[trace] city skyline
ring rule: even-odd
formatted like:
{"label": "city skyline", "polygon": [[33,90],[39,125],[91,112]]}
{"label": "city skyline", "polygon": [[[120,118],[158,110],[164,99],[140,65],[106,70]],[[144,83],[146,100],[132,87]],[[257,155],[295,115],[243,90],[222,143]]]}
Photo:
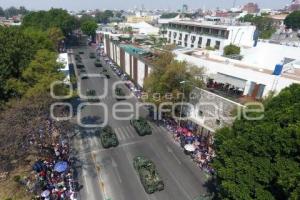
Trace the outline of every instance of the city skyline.
{"label": "city skyline", "polygon": [[[6,8],[12,6],[18,7],[20,6],[24,6],[29,9],[40,10],[47,10],[52,7],[57,8],[62,8],[70,10],[96,9],[131,9],[135,7],[141,7],[142,5],[147,9],[173,9],[171,10],[180,9],[184,3],[190,8],[194,9],[199,8],[211,9],[219,7],[220,8],[230,8],[234,5],[234,0],[228,2],[228,0],[188,0],[184,1],[178,0],[164,0],[166,1],[152,0],[151,2],[142,0],[126,0],[121,3],[117,1],[107,0],[103,0],[100,2],[96,0],[86,0],[82,6],[82,0],[46,0],[42,1],[30,0],[2,0],[0,7]],[[277,9],[282,8],[286,5],[291,3],[291,0],[283,0],[279,2],[276,2],[268,0],[259,0],[255,1],[243,0],[236,0],[235,6],[243,5],[249,2],[254,2],[258,4],[262,8],[272,8]]]}

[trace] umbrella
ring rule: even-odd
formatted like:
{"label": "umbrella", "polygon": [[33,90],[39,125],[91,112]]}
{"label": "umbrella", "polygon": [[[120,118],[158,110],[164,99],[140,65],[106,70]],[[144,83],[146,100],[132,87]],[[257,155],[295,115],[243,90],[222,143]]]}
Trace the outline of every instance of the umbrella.
{"label": "umbrella", "polygon": [[46,190],[42,192],[41,195],[43,197],[48,197],[50,195],[50,191],[48,190]]}
{"label": "umbrella", "polygon": [[195,151],[196,147],[192,144],[188,144],[184,146],[184,149],[187,151],[191,152]]}
{"label": "umbrella", "polygon": [[56,163],[54,167],[54,170],[60,173],[65,171],[66,170],[68,166],[67,162],[62,161],[57,163]]}

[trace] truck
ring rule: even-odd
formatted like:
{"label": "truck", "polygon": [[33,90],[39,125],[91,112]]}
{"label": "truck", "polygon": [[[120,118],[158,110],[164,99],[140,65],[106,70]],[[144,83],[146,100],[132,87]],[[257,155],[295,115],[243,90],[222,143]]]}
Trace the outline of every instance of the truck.
{"label": "truck", "polygon": [[130,123],[134,128],[138,134],[139,135],[141,136],[150,135],[152,134],[152,132],[151,128],[149,124],[145,118],[141,118],[141,117],[138,119],[134,119],[130,120]]}
{"label": "truck", "polygon": [[99,59],[97,59],[94,64],[95,64],[96,67],[102,67],[102,65]]}
{"label": "truck", "polygon": [[134,158],[133,163],[134,168],[137,172],[139,176],[141,183],[143,186],[146,192],[146,193],[151,194],[157,191],[161,191],[164,190],[164,183],[161,178],[153,162],[150,160],[142,156],[138,156]]}
{"label": "truck", "polygon": [[94,52],[90,52],[89,57],[92,59],[96,58],[96,56]]}

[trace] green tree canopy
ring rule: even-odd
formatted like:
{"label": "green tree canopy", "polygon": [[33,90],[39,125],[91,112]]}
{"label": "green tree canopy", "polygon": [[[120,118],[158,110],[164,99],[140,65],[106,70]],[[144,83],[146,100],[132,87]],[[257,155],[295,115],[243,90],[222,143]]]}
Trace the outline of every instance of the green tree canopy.
{"label": "green tree canopy", "polygon": [[32,12],[30,13],[25,16],[22,23],[22,27],[35,27],[46,31],[48,29],[52,27],[56,27],[61,29],[65,36],[68,36],[71,32],[79,27],[79,23],[77,19],[69,14],[66,10],[60,9],[52,9],[48,11],[44,11]]}
{"label": "green tree canopy", "polygon": [[96,13],[95,18],[98,23],[108,24],[107,23],[109,22],[109,18],[110,18],[114,16],[114,13],[110,10],[106,10],[103,12],[100,11]]}
{"label": "green tree canopy", "polygon": [[246,120],[244,117],[240,120],[236,120],[231,128],[224,128],[216,132],[215,139],[216,157],[213,162],[213,165],[216,170],[218,187],[217,192],[218,199],[230,199],[234,200],[247,199],[252,199],[279,200],[288,199],[295,200],[300,198],[300,99],[300,85],[295,84],[283,90],[279,95],[268,101],[265,105],[264,119],[257,121]]}
{"label": "green tree canopy", "polygon": [[[149,101],[154,103],[159,104],[166,101],[171,102],[177,102],[182,99],[176,99],[177,95],[183,92],[183,87],[185,87],[185,93],[188,94],[191,90],[193,86],[202,87],[202,80],[198,79],[197,77],[201,76],[203,73],[202,69],[189,65],[185,62],[178,61],[174,59],[174,55],[168,52],[159,55],[159,57],[152,63],[153,69],[150,74],[145,80],[144,87],[150,98]],[[168,93],[172,94],[174,97],[172,100],[166,99],[164,97],[159,100],[152,99],[154,93],[158,93],[162,96],[164,96]],[[189,81],[189,84],[183,85],[179,82],[184,81]]]}
{"label": "green tree canopy", "polygon": [[81,24],[81,29],[83,32],[85,34],[89,36],[95,36],[96,32],[96,31],[98,27],[97,23],[95,21],[89,20],[90,21],[86,21]]}
{"label": "green tree canopy", "polygon": [[285,21],[284,19],[284,24],[289,28],[296,29],[300,29],[300,11],[295,11],[291,13],[286,17]]}
{"label": "green tree canopy", "polygon": [[224,55],[226,56],[235,55],[239,55],[241,50],[239,49],[241,48],[235,45],[231,44],[224,47]]}
{"label": "green tree canopy", "polygon": [[273,20],[267,16],[265,15],[259,16],[255,16],[251,14],[248,14],[243,17],[239,19],[240,21],[245,22],[249,22],[257,27],[257,28],[259,32],[259,37],[263,39],[268,39],[273,35],[271,34],[275,33],[276,29],[273,24]]}

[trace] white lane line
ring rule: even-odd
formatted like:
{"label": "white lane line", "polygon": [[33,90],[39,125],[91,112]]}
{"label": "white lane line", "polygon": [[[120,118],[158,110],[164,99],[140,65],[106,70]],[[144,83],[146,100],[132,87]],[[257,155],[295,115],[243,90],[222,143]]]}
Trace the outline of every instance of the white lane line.
{"label": "white lane line", "polygon": [[86,176],[87,176],[84,170],[83,176],[86,187],[85,188],[88,195],[90,193],[88,187],[89,189],[89,187]]}
{"label": "white lane line", "polygon": [[127,131],[126,127],[124,127],[121,129],[125,132],[124,133],[126,139],[130,138],[130,135]]}

